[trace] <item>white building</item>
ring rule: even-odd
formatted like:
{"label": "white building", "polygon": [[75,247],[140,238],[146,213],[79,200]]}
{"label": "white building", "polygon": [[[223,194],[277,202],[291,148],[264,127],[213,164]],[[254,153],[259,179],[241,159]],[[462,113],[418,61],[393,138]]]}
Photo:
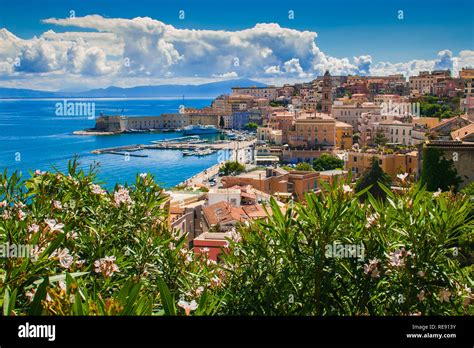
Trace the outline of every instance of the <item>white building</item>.
{"label": "white building", "polygon": [[368,102],[363,103],[349,104],[341,105],[343,104],[334,104],[332,107],[332,116],[337,120],[349,124],[353,127],[355,133],[360,131],[358,123],[359,117],[364,113],[376,113],[380,114],[381,110],[381,106]]}
{"label": "white building", "polygon": [[212,205],[219,202],[223,201],[229,203],[234,206],[241,206],[241,189],[224,188],[226,189],[220,188],[216,188],[214,189],[210,189],[208,193],[208,205]]}

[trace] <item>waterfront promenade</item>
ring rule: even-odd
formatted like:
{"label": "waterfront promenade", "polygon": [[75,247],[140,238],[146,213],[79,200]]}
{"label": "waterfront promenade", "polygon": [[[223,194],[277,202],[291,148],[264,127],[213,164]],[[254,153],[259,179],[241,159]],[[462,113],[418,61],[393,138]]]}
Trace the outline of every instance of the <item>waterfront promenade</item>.
{"label": "waterfront promenade", "polygon": [[238,160],[240,163],[245,164],[251,162],[251,158],[248,151],[256,142],[256,140],[252,140],[250,141],[236,142],[232,142],[225,144],[218,144],[221,145],[227,145],[227,147],[220,147],[222,151],[222,149],[233,150],[233,154],[229,156],[224,152],[218,156],[218,163],[210,167],[191,177],[179,184],[179,186],[186,186],[190,187],[201,186],[209,186],[205,183],[212,177],[217,175],[220,167],[224,162],[229,161],[234,161]]}

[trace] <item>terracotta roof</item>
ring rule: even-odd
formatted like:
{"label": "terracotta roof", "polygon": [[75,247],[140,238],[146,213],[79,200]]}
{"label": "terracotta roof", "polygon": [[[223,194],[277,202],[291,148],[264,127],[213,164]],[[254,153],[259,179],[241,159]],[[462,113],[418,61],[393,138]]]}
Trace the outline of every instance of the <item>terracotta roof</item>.
{"label": "terracotta roof", "polygon": [[235,222],[239,222],[243,221],[247,219],[245,212],[241,208],[233,206],[227,202],[222,201],[203,208],[203,213],[205,218],[210,225],[223,224],[235,221]]}
{"label": "terracotta roof", "polygon": [[[265,211],[261,205],[250,205],[248,206],[243,206],[242,208],[244,211],[248,216],[250,218],[256,219],[257,218],[264,218],[268,216],[268,215]],[[269,213],[271,212],[270,210]]]}
{"label": "terracotta roof", "polygon": [[451,131],[451,136],[453,140],[456,140],[458,137],[460,141],[461,140],[462,140],[467,136],[474,133],[474,123],[472,123],[468,125],[452,132]]}
{"label": "terracotta roof", "polygon": [[261,205],[251,205],[238,207],[234,206],[227,202],[223,201],[203,208],[203,213],[206,220],[209,225],[223,224],[239,222],[242,222],[249,219],[253,219],[264,218],[268,216],[264,209]]}

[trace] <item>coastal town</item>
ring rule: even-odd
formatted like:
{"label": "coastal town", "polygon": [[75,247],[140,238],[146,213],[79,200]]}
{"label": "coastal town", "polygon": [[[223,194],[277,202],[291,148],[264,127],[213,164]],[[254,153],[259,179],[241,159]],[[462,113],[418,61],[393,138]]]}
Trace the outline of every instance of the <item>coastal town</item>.
{"label": "coastal town", "polygon": [[3,0],[0,21],[0,346],[101,346],[212,345],[355,346],[472,346],[474,295],[474,1],[278,1],[102,1],[15,1]]}
{"label": "coastal town", "polygon": [[[265,208],[271,197],[275,197],[283,212],[290,201],[304,202],[306,192],[322,192],[322,182],[332,183],[337,180],[347,180],[348,175],[354,183],[370,170],[376,158],[380,167],[393,181],[395,189],[398,177],[415,182],[420,179],[424,149],[437,149],[444,159],[451,160],[460,178],[460,189],[474,180],[474,69],[463,68],[455,78],[449,70],[423,71],[407,80],[404,75],[374,76],[331,76],[328,72],[308,83],[258,87],[233,87],[231,93],[216,97],[210,106],[198,109],[183,106],[178,113],[153,116],[130,117],[118,115],[100,115],[94,129],[87,130],[81,134],[109,134],[151,132],[182,132],[182,137],[111,149],[96,149],[94,153],[109,153],[127,156],[139,156],[142,149],[172,149],[183,152],[183,156],[206,156],[217,152],[217,163],[168,191],[170,226],[188,235],[189,245],[197,252],[205,249],[215,261],[237,225],[248,220],[266,218],[269,213]],[[221,133],[227,140],[209,141],[201,137]]]}

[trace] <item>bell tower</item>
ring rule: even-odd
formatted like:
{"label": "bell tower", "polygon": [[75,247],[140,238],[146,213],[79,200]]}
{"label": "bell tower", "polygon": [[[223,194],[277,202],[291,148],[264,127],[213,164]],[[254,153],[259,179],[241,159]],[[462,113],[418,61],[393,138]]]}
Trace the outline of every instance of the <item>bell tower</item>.
{"label": "bell tower", "polygon": [[322,92],[322,101],[321,99],[322,112],[327,114],[331,114],[332,106],[332,89],[331,76],[328,70],[327,70],[324,75],[323,79]]}

